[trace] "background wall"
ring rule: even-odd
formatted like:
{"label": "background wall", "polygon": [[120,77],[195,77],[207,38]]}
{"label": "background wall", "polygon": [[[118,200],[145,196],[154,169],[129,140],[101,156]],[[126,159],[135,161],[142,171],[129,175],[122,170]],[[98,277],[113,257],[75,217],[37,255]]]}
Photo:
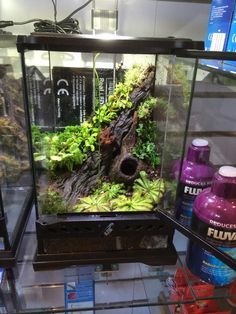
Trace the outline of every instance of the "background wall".
{"label": "background wall", "polygon": [[[117,2],[119,17],[119,28],[117,33],[120,35],[137,36],[148,36],[163,37],[170,36],[190,38],[197,40],[204,40],[207,26],[210,9],[210,4],[198,4],[182,2],[161,1],[153,0],[113,0]],[[53,19],[53,6],[51,0],[42,0],[38,1],[32,0],[0,0],[0,19],[7,20],[22,21],[33,18]],[[86,0],[58,0],[58,20],[63,18],[80,6],[86,2]],[[89,4],[86,8],[77,13],[74,17],[78,19],[83,33],[91,33],[91,12],[92,4]],[[28,34],[33,31],[33,24],[26,24],[28,25],[10,27],[6,30],[14,32],[16,34]],[[96,8],[111,8],[111,4],[112,0],[95,0]]]}

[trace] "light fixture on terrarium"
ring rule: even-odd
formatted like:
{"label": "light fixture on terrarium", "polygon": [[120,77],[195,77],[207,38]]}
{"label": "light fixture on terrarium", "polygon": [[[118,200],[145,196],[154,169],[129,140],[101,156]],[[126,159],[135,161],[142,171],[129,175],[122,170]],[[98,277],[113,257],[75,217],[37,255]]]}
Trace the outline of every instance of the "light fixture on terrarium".
{"label": "light fixture on terrarium", "polygon": [[107,34],[116,33],[116,32],[118,28],[118,0],[106,1],[102,1],[94,0],[92,9],[91,13],[92,21],[92,27],[93,33],[105,33]]}

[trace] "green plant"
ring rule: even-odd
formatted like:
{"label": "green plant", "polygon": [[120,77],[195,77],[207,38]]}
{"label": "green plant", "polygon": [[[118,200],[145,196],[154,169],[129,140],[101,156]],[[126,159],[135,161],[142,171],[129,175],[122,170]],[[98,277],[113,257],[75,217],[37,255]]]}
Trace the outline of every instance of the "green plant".
{"label": "green plant", "polygon": [[124,83],[120,83],[116,85],[113,95],[109,95],[108,102],[97,109],[92,119],[94,125],[99,126],[105,126],[109,124],[113,120],[117,118],[121,111],[127,108],[131,108],[132,107],[132,103],[129,99],[129,94],[132,90],[132,88]]}
{"label": "green plant", "polygon": [[124,81],[127,86],[132,87],[138,86],[141,83],[145,76],[145,72],[147,68],[147,65],[141,64],[134,64],[131,70],[126,71],[124,77],[125,77],[125,81]]}
{"label": "green plant", "polygon": [[125,72],[125,76],[124,83],[121,82],[116,85],[113,95],[110,95],[107,103],[98,108],[95,112],[92,119],[93,123],[97,126],[105,126],[109,124],[113,120],[117,118],[121,111],[127,108],[132,108],[132,103],[129,98],[130,92],[137,86],[141,83],[145,76],[145,72],[148,66],[144,65],[134,65],[133,67]]}
{"label": "green plant", "polygon": [[[85,122],[80,126],[69,126],[65,128],[63,132],[57,132],[53,134],[46,134],[40,132],[40,138],[41,142],[36,142],[36,139],[32,142],[36,144],[34,148],[36,150],[34,154],[35,161],[45,161],[48,168],[52,171],[54,171],[58,168],[64,168],[70,171],[77,165],[81,165],[86,159],[89,152],[95,150],[97,143],[98,136],[99,132],[99,128],[93,127],[91,123]],[[37,138],[39,136],[36,132]]]}
{"label": "green plant", "polygon": [[160,164],[160,156],[157,151],[156,145],[152,142],[149,141],[140,143],[134,148],[133,153],[135,156],[142,160],[146,160],[149,161],[152,166],[155,167]]}
{"label": "green plant", "polygon": [[158,99],[154,97],[148,97],[148,98],[144,100],[145,101],[141,103],[138,108],[138,115],[139,119],[146,119],[150,117],[152,113],[154,108],[156,107],[158,103]]}
{"label": "green plant", "polygon": [[69,126],[65,128],[64,132],[56,134],[52,139],[51,143],[51,147],[49,161],[49,166],[51,170],[53,170],[58,167],[62,168],[66,168],[71,172],[76,165],[81,165],[86,159],[90,151],[92,152],[95,150],[97,142],[99,132],[99,128],[93,127],[91,123],[85,122],[80,126]]}
{"label": "green plant", "polygon": [[40,195],[39,200],[41,210],[42,214],[49,214],[66,213],[68,209],[66,206],[62,197],[59,193],[49,188],[45,194]]}
{"label": "green plant", "polygon": [[154,204],[157,204],[163,196],[163,195],[165,191],[165,186],[164,181],[160,178],[152,181],[148,179],[147,173],[145,171],[141,171],[140,174],[140,178],[136,179],[133,186],[134,193],[138,193],[142,196],[149,196]]}
{"label": "green plant", "polygon": [[124,184],[113,183],[107,182],[103,182],[101,186],[94,192],[94,195],[98,196],[100,195],[104,195],[108,201],[109,201],[115,198],[119,195],[123,194],[126,192],[124,188]]}
{"label": "green plant", "polygon": [[160,164],[160,155],[157,149],[157,147],[156,143],[158,138],[158,133],[156,125],[157,124],[153,121],[149,121],[145,123],[139,123],[139,124],[136,130],[137,136],[137,141],[136,145],[133,150],[133,154],[137,157],[142,160],[147,160],[154,168]]}
{"label": "green plant", "polygon": [[135,193],[130,197],[123,195],[118,196],[112,203],[112,208],[116,211],[148,211],[152,210],[153,206],[151,198],[147,195],[144,196],[139,193]]}
{"label": "green plant", "polygon": [[[39,128],[35,127],[32,128],[33,143],[35,151],[34,155],[35,161],[41,162],[43,161],[45,166],[53,173],[59,169],[66,169],[71,172],[77,166],[81,165],[87,158],[89,153],[99,149],[99,141],[98,141],[101,128],[105,127],[118,117],[121,111],[132,107],[132,103],[129,98],[130,93],[136,84],[140,83],[143,78],[144,66],[141,72],[140,69],[137,65],[136,67],[127,71],[127,77],[124,83],[119,83],[115,88],[113,95],[110,96],[108,102],[97,109],[89,120],[83,123],[79,126],[67,126],[62,132],[58,132],[51,134],[41,132]],[[98,85],[98,76],[96,76],[97,83]]]}
{"label": "green plant", "polygon": [[110,124],[111,121],[117,118],[117,112],[113,110],[112,112],[111,107],[110,105],[109,107],[109,102],[108,104],[104,104],[95,111],[95,114],[92,119],[93,124],[97,126],[103,126]]}
{"label": "green plant", "polygon": [[105,195],[99,195],[101,196],[95,195],[89,195],[91,196],[84,197],[79,199],[79,203],[74,206],[73,211],[76,212],[109,212],[110,210],[110,204]]}

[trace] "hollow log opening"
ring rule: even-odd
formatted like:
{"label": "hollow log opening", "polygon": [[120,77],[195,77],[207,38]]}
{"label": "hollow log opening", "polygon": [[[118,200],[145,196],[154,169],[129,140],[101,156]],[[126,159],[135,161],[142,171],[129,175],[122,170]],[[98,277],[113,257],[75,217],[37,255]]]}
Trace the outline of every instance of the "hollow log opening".
{"label": "hollow log opening", "polygon": [[138,161],[135,159],[131,157],[124,159],[121,164],[120,166],[120,170],[124,175],[129,176],[133,176],[136,172],[138,165]]}

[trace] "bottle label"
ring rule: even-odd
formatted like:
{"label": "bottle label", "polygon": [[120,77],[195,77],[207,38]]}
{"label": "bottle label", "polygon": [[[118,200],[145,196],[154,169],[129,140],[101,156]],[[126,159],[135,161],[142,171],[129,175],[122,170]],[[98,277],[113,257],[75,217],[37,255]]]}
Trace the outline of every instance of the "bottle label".
{"label": "bottle label", "polygon": [[[187,259],[187,264],[190,270],[194,274],[201,278],[203,280],[214,285],[223,286],[231,283],[236,277],[236,271],[229,267],[209,252],[204,249],[197,244],[191,242],[189,246],[189,256]],[[221,250],[235,259],[236,257],[236,248],[217,247]]]}
{"label": "bottle label", "polygon": [[192,218],[192,230],[195,231],[209,242],[215,246],[222,247],[220,246],[231,248],[236,248],[236,224],[232,223],[223,223],[213,220],[209,220],[209,224],[204,222],[200,220],[194,212],[193,211]]}
{"label": "bottle label", "polygon": [[178,190],[176,217],[182,224],[186,226],[190,226],[191,225],[193,204],[196,197],[203,189],[210,186],[211,182],[207,181],[209,182],[196,182],[194,185],[186,183],[180,182],[178,188]]}
{"label": "bottle label", "polygon": [[[236,277],[236,272],[217,258],[211,253],[207,251],[195,243],[190,242],[188,254],[187,263],[191,271],[205,281],[209,282],[215,285],[226,285],[232,282]],[[193,213],[192,222],[192,229],[196,232],[203,237],[208,240],[208,242],[214,245],[219,249],[229,255],[235,259],[236,257],[236,231],[235,224],[227,224],[221,223],[211,220],[209,225],[202,221]],[[219,227],[215,226],[219,224]],[[233,226],[233,229],[229,228]]]}

